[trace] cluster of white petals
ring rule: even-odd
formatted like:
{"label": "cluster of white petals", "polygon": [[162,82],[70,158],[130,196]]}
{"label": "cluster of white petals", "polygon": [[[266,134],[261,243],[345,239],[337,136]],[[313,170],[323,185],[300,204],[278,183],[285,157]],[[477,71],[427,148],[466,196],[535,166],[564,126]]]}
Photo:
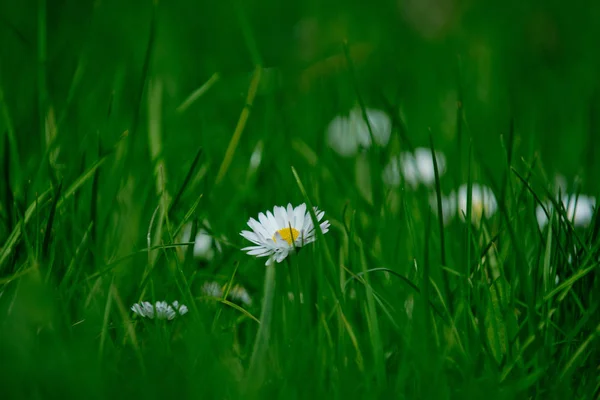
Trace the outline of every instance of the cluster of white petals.
{"label": "cluster of white petals", "polygon": [[360,148],[370,148],[372,144],[372,137],[379,146],[385,146],[389,142],[392,126],[391,120],[387,114],[380,110],[368,108],[365,109],[366,119],[360,107],[356,107],[349,111],[349,115],[341,115],[334,118],[329,124],[327,128],[327,141],[330,147],[343,157],[350,157],[355,155]]}
{"label": "cluster of white petals", "polygon": [[172,320],[178,315],[183,315],[187,313],[188,309],[186,306],[175,301],[171,305],[164,301],[159,301],[154,304],[147,302],[136,303],[130,308],[133,312],[142,317],[153,319],[155,318]]}
{"label": "cluster of white petals", "polygon": [[[221,251],[221,248],[219,244],[204,227],[199,226],[194,239],[193,255],[195,259],[206,261],[210,261],[214,258],[216,251]],[[187,242],[191,241],[192,223],[187,223],[182,230],[181,239],[182,242]],[[203,221],[203,226],[210,228],[210,226],[207,221]]]}
{"label": "cluster of white petals", "polygon": [[[498,206],[496,198],[491,188],[477,183],[473,183],[471,193],[471,223],[478,224],[482,218],[489,219],[496,213]],[[447,196],[442,196],[442,216],[444,223],[448,223],[458,214],[460,218],[464,221],[468,213],[468,185],[464,184],[459,187],[457,192],[452,192]],[[437,196],[434,192],[430,198],[430,205],[435,212],[437,212]]]}
{"label": "cluster of white petals", "polygon": [[[252,299],[246,288],[238,284],[235,284],[228,293],[228,298],[234,302],[238,302],[247,306],[252,305]],[[227,285],[220,285],[218,282],[212,281],[204,283],[201,289],[203,295],[209,297],[222,298],[224,293],[227,289]]]}
{"label": "cluster of white petals", "polygon": [[[591,223],[596,206],[596,200],[594,197],[585,195],[562,195],[560,201],[561,207],[564,207],[568,220],[572,222],[575,227],[586,227]],[[536,208],[536,216],[538,224],[542,229],[548,224],[548,216],[553,214],[553,203],[550,201],[546,201],[544,207],[539,204]]]}
{"label": "cluster of white petals", "polygon": [[[404,152],[397,156],[393,157],[383,171],[382,176],[383,182],[389,186],[397,186],[401,184],[402,179],[413,188],[415,188],[422,184],[429,187],[433,186],[435,182],[435,176],[434,161],[432,155],[431,150],[427,148],[416,148],[414,153],[408,152]],[[442,176],[446,170],[446,160],[443,153],[436,151],[435,158],[437,163],[439,176]]]}
{"label": "cluster of white petals", "polygon": [[[248,224],[252,231],[245,230],[241,232],[242,236],[255,245],[243,248],[248,254],[260,257],[268,257],[266,265],[272,265],[275,261],[279,263],[285,259],[290,252],[316,240],[316,231],[310,213],[304,203],[294,208],[290,203],[285,207],[275,205],[273,212],[259,213],[258,220],[250,217]],[[320,222],[324,216],[324,212],[318,210],[315,206],[314,211],[322,233],[326,233],[331,225],[327,220]]]}

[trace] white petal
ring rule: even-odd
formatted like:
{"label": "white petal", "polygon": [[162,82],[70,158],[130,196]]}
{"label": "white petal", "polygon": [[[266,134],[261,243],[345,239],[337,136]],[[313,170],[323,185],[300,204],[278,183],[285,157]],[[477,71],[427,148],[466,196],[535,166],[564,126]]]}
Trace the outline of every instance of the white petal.
{"label": "white petal", "polygon": [[318,221],[319,221],[323,218],[324,214],[324,211],[318,211],[318,210],[315,206],[315,213],[317,220]]}
{"label": "white petal", "polygon": [[[277,230],[271,219],[263,213],[259,213],[259,220],[266,232],[266,237],[272,236],[273,233]],[[270,213],[268,211],[267,215]]]}
{"label": "white petal", "polygon": [[182,304],[182,305],[179,306],[177,310],[180,315],[184,315],[184,314],[188,313],[188,309],[187,306],[186,306]]}
{"label": "white petal", "polygon": [[351,128],[350,120],[344,116],[338,116],[331,121],[327,128],[327,141],[330,147],[336,151],[340,155],[344,157],[349,157],[355,155],[358,149],[358,139],[355,133]]}
{"label": "white petal", "polygon": [[373,133],[374,138],[378,145],[383,146],[388,144],[391,133],[391,120],[388,115],[384,112],[380,110],[370,109],[367,108],[366,110],[368,117]]}
{"label": "white petal", "polygon": [[[537,222],[540,229],[542,229],[547,225],[548,221],[548,217],[545,212],[543,207],[540,205],[538,205],[535,210]],[[546,212],[547,210],[550,214],[552,209],[548,207],[548,204],[546,204]],[[550,207],[552,207],[551,205],[550,203]]]}
{"label": "white petal", "polygon": [[294,209],[290,202],[288,203],[286,211],[286,217],[287,221],[289,221],[292,227],[296,227],[295,226]]}
{"label": "white petal", "polygon": [[276,254],[276,260],[279,264],[281,262],[288,256],[289,252],[287,251],[282,251]]}
{"label": "white petal", "polygon": [[266,216],[267,214],[267,219],[269,220],[272,230],[273,234],[280,229],[281,229],[278,224],[276,219],[274,215],[271,211],[267,211]]}
{"label": "white petal", "polygon": [[400,185],[400,161],[398,157],[392,157],[389,162],[384,169],[382,173],[382,180],[384,184],[390,186],[395,187]]}
{"label": "white petal", "polygon": [[327,233],[329,230],[330,225],[329,221],[325,221],[321,223],[320,226],[321,229],[323,234]]}
{"label": "white petal", "polygon": [[[384,111],[367,108],[365,110],[369,124],[367,125],[361,109],[357,107],[350,112],[350,122],[356,133],[359,143],[366,148],[371,147],[371,132],[376,143],[380,146],[385,146],[389,141],[391,130],[391,120]],[[371,130],[369,133],[369,126],[370,125]]]}
{"label": "white petal", "polygon": [[260,244],[264,243],[264,239],[263,241],[261,237],[260,239],[255,233],[249,231],[243,230],[245,231],[240,232],[240,235],[246,239],[256,244]]}
{"label": "white petal", "polygon": [[[456,213],[457,209],[457,204],[456,195],[453,191],[447,196],[442,196],[441,202],[442,204],[442,219],[444,224],[448,224],[454,217]],[[432,212],[437,215],[438,214],[437,197],[437,193],[433,192],[429,198],[429,202]]]}
{"label": "white petal", "polygon": [[213,245],[213,241],[212,236],[208,235],[206,231],[202,229],[197,233],[193,250],[194,257],[198,259],[208,260],[208,261],[212,259],[214,255]]}
{"label": "white petal", "polygon": [[[478,206],[483,212],[486,218],[490,218],[497,210],[497,202],[494,193],[489,187],[475,183],[472,183],[472,206]],[[467,214],[467,204],[468,188],[467,184],[463,184],[459,189],[458,194],[458,206],[461,213],[460,215],[464,218],[462,213]],[[480,215],[475,215],[478,213],[472,213],[472,216],[474,223]]]}
{"label": "white petal", "polygon": [[145,317],[145,315],[144,311],[139,304],[135,303],[131,308],[132,311],[139,315],[143,317]]}
{"label": "white petal", "polygon": [[286,212],[285,208],[277,206],[275,207],[274,208],[274,214],[277,221],[278,229],[282,229],[283,228],[288,227],[288,222],[286,219]]}
{"label": "white petal", "polygon": [[257,234],[265,238],[269,236],[269,232],[268,232],[266,227],[261,223],[252,218],[248,221],[248,226]]}
{"label": "white petal", "polygon": [[584,195],[574,196],[571,196],[568,208],[568,217],[573,220],[574,225],[578,227],[583,227],[589,225],[592,219],[594,214],[595,202],[595,198]]}
{"label": "white petal", "polygon": [[294,224],[293,226],[299,231],[303,230],[304,219],[306,211],[306,205],[307,204],[303,203],[302,204],[295,208],[294,211]]}
{"label": "white petal", "polygon": [[252,255],[254,255],[258,257],[266,256],[272,253],[275,250],[267,248],[263,246],[249,246],[251,247],[246,247],[241,250],[247,252],[247,254]]}
{"label": "white petal", "polygon": [[401,169],[402,175],[404,178],[405,182],[409,184],[413,188],[417,187],[420,181],[420,176],[419,171],[416,160],[413,154],[405,152],[400,155],[400,160],[399,164]]}

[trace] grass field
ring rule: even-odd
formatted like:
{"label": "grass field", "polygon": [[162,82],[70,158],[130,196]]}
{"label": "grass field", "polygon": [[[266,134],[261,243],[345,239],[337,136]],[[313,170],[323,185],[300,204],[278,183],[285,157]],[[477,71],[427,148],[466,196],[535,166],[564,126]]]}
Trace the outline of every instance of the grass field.
{"label": "grass field", "polygon": [[[0,3],[0,375],[2,398],[259,398],[600,399],[600,222],[594,201],[600,194],[600,99],[600,6],[516,1],[473,2],[450,0],[334,3],[313,1],[286,5],[271,1],[192,2],[30,0]],[[242,250],[253,244],[240,235],[259,214],[287,204],[319,207],[329,231],[314,230],[314,240],[273,265]],[[279,246],[304,231],[286,223],[264,236]],[[424,163],[407,165],[404,161],[415,149]],[[158,301],[183,304],[185,309],[151,306]],[[146,318],[140,314],[170,312],[170,318]],[[304,224],[316,223],[317,214],[308,213]]]}

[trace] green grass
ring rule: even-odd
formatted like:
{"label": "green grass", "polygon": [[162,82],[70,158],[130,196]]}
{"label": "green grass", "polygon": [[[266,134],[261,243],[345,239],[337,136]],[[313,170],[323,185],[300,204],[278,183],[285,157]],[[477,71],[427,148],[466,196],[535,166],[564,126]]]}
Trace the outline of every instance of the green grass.
{"label": "green grass", "polygon": [[[225,4],[103,1],[92,3],[43,1],[0,4],[0,373],[4,398],[24,398],[304,398],[600,398],[600,302],[598,212],[588,228],[575,227],[555,202],[548,228],[538,228],[534,208],[553,194],[554,175],[566,175],[570,192],[599,196],[598,168],[599,58],[596,47],[600,8],[498,2],[494,5],[450,3],[440,29],[424,13],[402,9],[415,2],[388,2],[367,8],[350,4],[341,8],[316,2],[286,6],[233,1]],[[286,203],[309,203],[323,210],[332,227],[313,244],[271,268],[240,250],[249,244],[238,234],[251,216]],[[350,158],[342,158],[327,146],[325,131],[330,120],[354,106],[384,109],[393,120],[391,141]],[[435,189],[384,186],[380,174],[391,156],[416,147],[431,147],[447,155],[446,174],[436,174]],[[440,221],[441,201],[429,208],[429,193],[446,194],[464,184],[482,183],[493,189],[500,205],[495,215],[479,224]],[[190,312],[169,322],[135,317],[130,305],[140,301],[179,300]],[[208,231],[220,245],[211,261],[193,259],[192,244],[180,237],[186,223]],[[246,287],[253,304],[205,297],[201,285],[210,281]],[[298,36],[293,27],[307,17],[319,31]]]}

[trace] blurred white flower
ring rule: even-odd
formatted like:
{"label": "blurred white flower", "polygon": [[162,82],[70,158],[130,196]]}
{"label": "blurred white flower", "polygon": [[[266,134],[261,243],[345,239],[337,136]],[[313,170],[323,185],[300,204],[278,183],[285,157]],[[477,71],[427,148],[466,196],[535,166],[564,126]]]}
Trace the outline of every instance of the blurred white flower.
{"label": "blurred white flower", "polygon": [[216,282],[212,281],[213,282],[206,282],[202,285],[201,290],[201,291],[204,296],[211,297],[221,298],[223,295],[222,289],[220,284]]}
{"label": "blurred white flower", "polygon": [[[401,153],[400,156],[393,157],[388,165],[384,169],[382,177],[385,184],[391,186],[398,186],[401,181],[401,175],[405,180],[411,187],[415,188],[420,184],[427,186],[432,186],[435,182],[435,173],[432,154],[430,149],[426,148],[416,148],[414,153],[406,152]],[[443,153],[436,151],[435,155],[438,166],[438,171],[440,176],[444,175],[446,168],[446,160]]]}
{"label": "blurred white flower", "polygon": [[132,311],[142,317],[146,317],[152,319],[156,317],[158,319],[165,319],[172,320],[178,315],[183,315],[188,312],[188,308],[184,304],[180,305],[178,301],[174,301],[171,305],[164,301],[159,301],[154,304],[147,302],[136,303],[131,308]]}
{"label": "blurred white flower", "polygon": [[[236,284],[229,290],[228,295],[229,300],[236,302],[241,303],[248,306],[252,305],[252,299],[247,290],[243,286]],[[213,281],[211,282],[205,282],[201,289],[202,294],[207,297],[222,298],[224,293],[227,291],[227,284],[222,286],[217,282]]]}
{"label": "blurred white flower", "polygon": [[[561,200],[562,206],[566,211],[568,219],[572,222],[575,227],[585,227],[589,225],[593,217],[596,204],[596,200],[594,197],[585,195],[562,195]],[[548,217],[540,204],[536,208],[536,217],[539,227],[542,229],[548,224]],[[544,203],[546,210],[551,216],[553,208],[552,202],[548,201]]]}
{"label": "blurred white flower", "polygon": [[247,171],[247,175],[250,176],[254,174],[259,167],[261,163],[262,159],[263,149],[264,145],[262,140],[257,143],[251,155],[249,163],[249,167]]}
{"label": "blurred white flower", "polygon": [[390,138],[392,125],[391,120],[387,114],[381,110],[366,108],[365,110],[369,124],[368,126],[366,122],[360,107],[355,107],[350,111],[348,116],[342,115],[335,117],[329,124],[327,128],[327,140],[329,145],[339,154],[344,157],[349,157],[356,154],[360,146],[366,148],[370,148],[372,143],[371,134],[368,129],[370,125],[374,140],[380,146],[386,146]]}
{"label": "blurred white flower", "polygon": [[[478,224],[483,215],[487,219],[491,218],[496,211],[498,206],[496,198],[493,192],[489,187],[475,183],[473,183],[472,186],[471,211],[471,219],[473,224]],[[468,184],[464,184],[459,187],[457,200],[459,216],[464,220],[467,214]]]}
{"label": "blurred white flower", "polygon": [[[445,225],[447,224],[455,217],[457,209],[457,200],[455,192],[451,192],[448,196],[442,196],[441,200],[442,206],[442,218]],[[429,198],[429,203],[432,210],[434,214],[438,215],[437,197],[437,193],[433,192]]]}
{"label": "blurred white flower", "polygon": [[[194,239],[194,243],[193,252],[194,258],[205,261],[209,261],[213,259],[215,254],[215,247],[220,251],[220,246],[206,230],[200,226]],[[181,237],[182,242],[189,242],[192,228],[192,224],[190,222],[184,226]],[[206,220],[202,223],[205,227],[211,227]]]}
{"label": "blurred white flower", "polygon": [[[280,263],[294,250],[316,240],[316,230],[310,214],[304,203],[294,208],[290,203],[287,207],[275,206],[273,212],[259,213],[258,221],[253,218],[249,218],[248,225],[253,231],[243,230],[240,234],[246,239],[255,244],[241,249],[251,255],[262,257],[268,257],[266,265],[270,265],[274,262]],[[329,221],[325,220],[318,225],[323,234],[328,232],[330,225]],[[318,222],[322,220],[325,213],[314,207],[314,211]]]}
{"label": "blurred white flower", "polygon": [[[252,299],[247,290],[242,286],[236,283],[229,292],[228,296],[232,301],[241,303],[248,306],[252,305]],[[222,289],[225,290],[225,288]]]}

